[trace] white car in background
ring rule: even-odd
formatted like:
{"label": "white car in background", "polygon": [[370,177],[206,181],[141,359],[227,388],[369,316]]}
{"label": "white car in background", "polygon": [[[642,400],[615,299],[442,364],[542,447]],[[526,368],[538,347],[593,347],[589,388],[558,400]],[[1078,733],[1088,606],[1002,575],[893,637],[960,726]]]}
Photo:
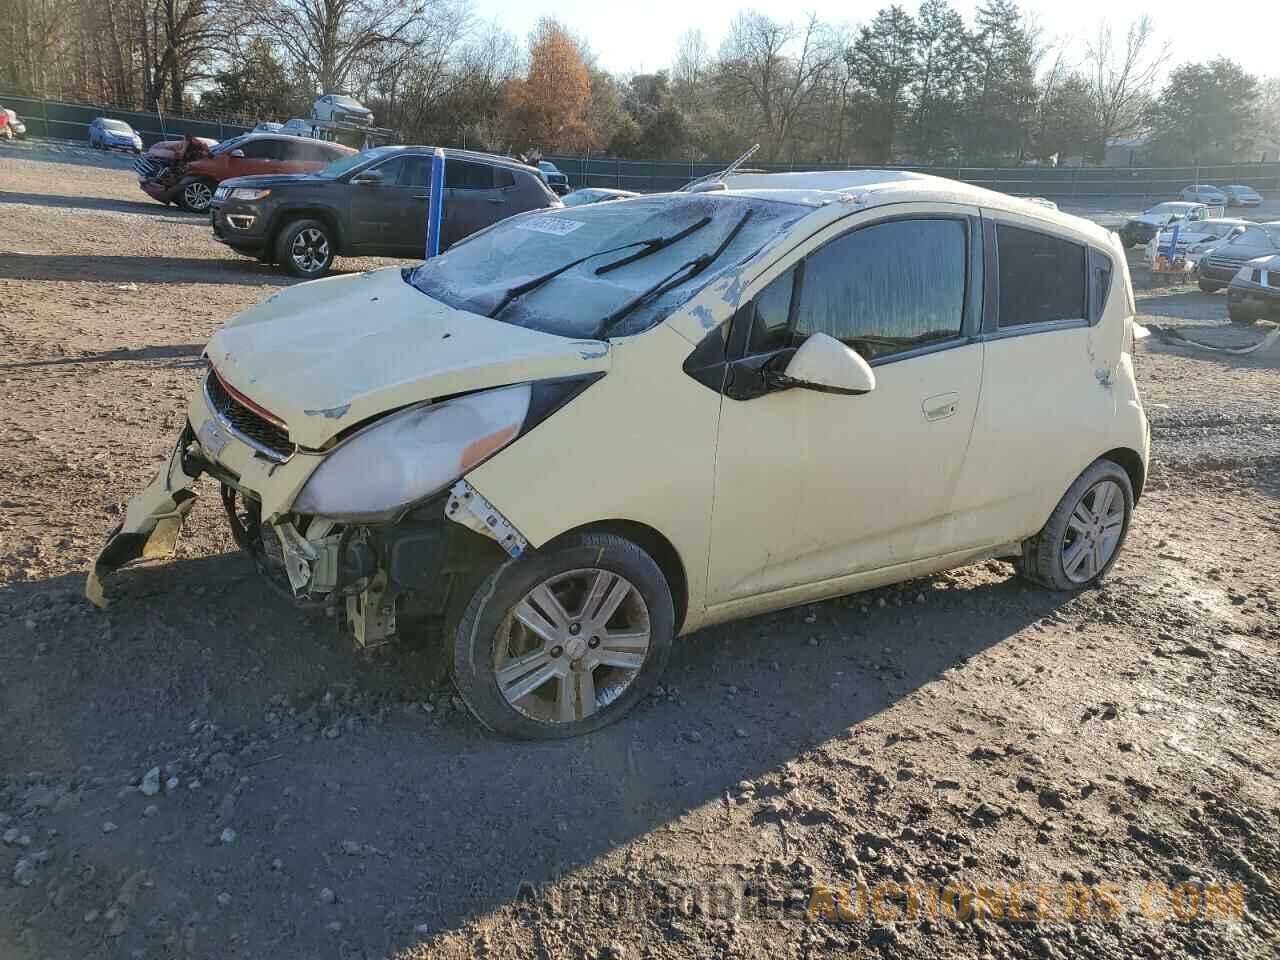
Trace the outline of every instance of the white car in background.
{"label": "white car in background", "polygon": [[184,427],[155,479],[131,501],[86,587],[103,604],[101,576],[133,559],[171,554],[202,473],[215,482],[236,541],[285,594],[334,610],[363,647],[428,628],[440,635],[460,697],[487,728],[531,740],[585,734],[617,719],[654,690],[677,637],[710,625],[881,586],[993,557],[1011,557],[1028,579],[1052,590],[1086,590],[1105,577],[1119,553],[1148,468],[1149,432],[1133,371],[1133,296],[1123,248],[1097,224],[966,184],[905,171],[727,174],[700,192],[667,193],[509,217],[412,270],[396,266],[281,289],[215,333],[206,350],[210,368],[192,393]]}
{"label": "white car in background", "polygon": [[[1192,264],[1198,263],[1200,257],[1220,243],[1243,232],[1249,221],[1237,218],[1218,218],[1178,225],[1176,253]],[[1148,242],[1144,251],[1144,259],[1148,264],[1153,263],[1157,255],[1166,251],[1175,230],[1171,227],[1163,230]]]}
{"label": "white car in background", "polygon": [[1218,187],[1206,184],[1194,184],[1183,188],[1180,194],[1181,199],[1188,201],[1200,202],[1212,205],[1226,205],[1228,199],[1226,194]]}

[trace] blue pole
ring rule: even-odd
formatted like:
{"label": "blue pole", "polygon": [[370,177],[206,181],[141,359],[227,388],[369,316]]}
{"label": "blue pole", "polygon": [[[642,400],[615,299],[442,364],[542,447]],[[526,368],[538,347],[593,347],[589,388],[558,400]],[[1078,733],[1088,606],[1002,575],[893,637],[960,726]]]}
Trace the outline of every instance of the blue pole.
{"label": "blue pole", "polygon": [[443,149],[437,148],[433,152],[430,189],[428,201],[427,233],[425,255],[427,259],[440,254],[440,233],[444,201],[445,157]]}

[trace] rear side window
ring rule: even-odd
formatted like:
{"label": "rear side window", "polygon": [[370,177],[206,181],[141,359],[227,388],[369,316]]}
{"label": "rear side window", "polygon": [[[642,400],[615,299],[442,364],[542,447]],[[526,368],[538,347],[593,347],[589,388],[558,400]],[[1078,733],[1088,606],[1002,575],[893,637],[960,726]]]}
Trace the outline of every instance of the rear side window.
{"label": "rear side window", "polygon": [[493,172],[495,186],[500,189],[512,187],[515,185],[515,181],[514,176],[511,171],[500,168],[495,168]]}
{"label": "rear side window", "polygon": [[487,165],[466,161],[453,160],[446,162],[445,171],[445,187],[455,189],[485,190],[494,188],[493,169]]}
{"label": "rear side window", "polygon": [[1113,270],[1112,261],[1106,254],[1091,248],[1089,252],[1090,264],[1090,323],[1096,323],[1101,317],[1106,303],[1110,288]]}
{"label": "rear side window", "polygon": [[997,224],[997,244],[999,279],[999,327],[1003,329],[1053,321],[1086,319],[1088,315],[1086,297],[1085,246],[1033,230]]}
{"label": "rear side window", "polygon": [[967,255],[967,225],[960,220],[922,219],[895,221],[872,225],[837,238],[806,258],[796,312],[795,331],[799,339],[816,332],[824,332],[847,344],[869,361],[960,336],[962,327]]}

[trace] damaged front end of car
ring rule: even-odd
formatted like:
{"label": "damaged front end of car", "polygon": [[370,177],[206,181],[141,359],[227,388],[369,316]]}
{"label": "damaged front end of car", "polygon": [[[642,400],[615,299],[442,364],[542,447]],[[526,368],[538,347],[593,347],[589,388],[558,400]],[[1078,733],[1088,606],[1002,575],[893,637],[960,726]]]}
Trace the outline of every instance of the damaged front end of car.
{"label": "damaged front end of car", "polygon": [[187,136],[180,140],[170,140],[156,143],[134,162],[134,168],[139,180],[139,187],[153,198],[166,202],[172,197],[186,173],[188,164],[207,158],[217,141],[205,138]]}
{"label": "damaged front end of car", "polygon": [[249,399],[211,367],[190,403],[187,424],[167,461],[150,484],[129,502],[124,520],[111,535],[89,575],[85,594],[100,607],[108,605],[103,579],[130,561],[171,556],[201,477],[217,483],[234,540],[276,591],[303,606],[325,610],[346,624],[357,647],[377,646],[397,636],[404,618],[416,626],[440,622],[498,564],[527,550],[526,538],[463,477],[466,473],[511,443],[603,375],[598,371],[488,388],[402,406],[344,428],[315,450],[294,442],[284,421]]}

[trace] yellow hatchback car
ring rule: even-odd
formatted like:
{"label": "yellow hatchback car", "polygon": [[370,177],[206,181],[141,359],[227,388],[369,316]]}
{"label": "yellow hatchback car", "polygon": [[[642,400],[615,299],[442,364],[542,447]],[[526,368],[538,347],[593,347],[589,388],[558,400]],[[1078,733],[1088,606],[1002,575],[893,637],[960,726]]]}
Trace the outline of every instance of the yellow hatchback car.
{"label": "yellow hatchback car", "polygon": [[391,268],[302,284],[276,294],[218,330],[206,348],[210,369],[191,399],[187,424],[159,475],[132,501],[89,578],[89,596],[105,604],[101,576],[129,561],[171,551],[201,476],[217,484],[236,540],[268,578],[295,599],[335,607],[361,646],[433,628],[444,632],[459,693],[483,725],[516,738],[562,737],[590,731],[619,718],[657,683],[675,638],[710,624],[905,580],[992,556],[1014,558],[1027,578],[1056,590],[1089,588],[1115,563],[1147,471],[1149,432],[1131,367],[1133,299],[1124,253],[1114,235],[1086,221],[1002,194],[909,172],[733,174],[683,192],[514,216],[413,269]]}

